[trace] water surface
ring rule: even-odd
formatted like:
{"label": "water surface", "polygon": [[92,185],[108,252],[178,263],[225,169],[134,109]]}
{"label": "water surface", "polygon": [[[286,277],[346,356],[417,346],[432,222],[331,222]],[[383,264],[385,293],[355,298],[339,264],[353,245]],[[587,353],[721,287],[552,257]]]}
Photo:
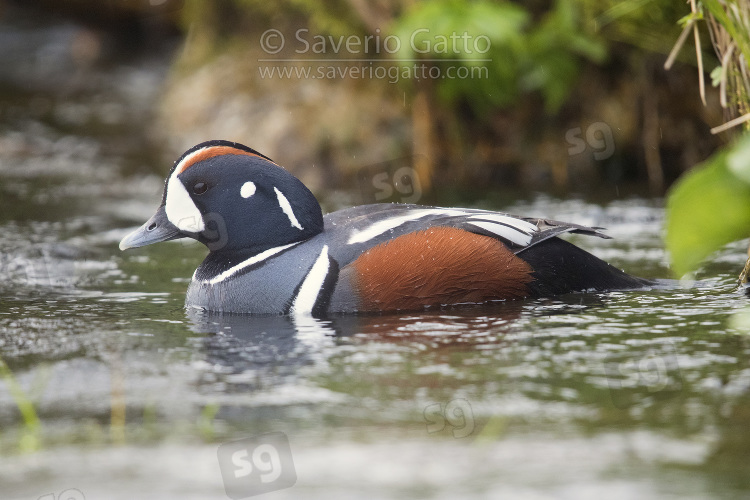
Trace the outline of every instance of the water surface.
{"label": "water surface", "polygon": [[[700,286],[642,291],[588,294],[414,313],[326,320],[224,316],[183,309],[186,285],[206,249],[180,240],[121,254],[117,241],[151,214],[159,201],[163,181],[138,129],[166,71],[166,63],[147,59],[116,64],[97,74],[96,90],[62,95],[29,65],[19,77],[40,84],[20,89],[10,74],[3,81],[0,143],[0,357],[6,366],[0,382],[0,490],[5,498],[34,498],[75,488],[87,498],[226,498],[216,450],[222,442],[281,431],[288,436],[298,480],[294,487],[269,494],[267,498],[746,498],[750,483],[750,339],[731,319],[748,301],[734,286],[746,249],[741,243],[727,246],[699,271]],[[570,240],[631,273],[647,277],[669,277],[662,240],[663,212],[661,199],[618,199],[602,204],[539,195],[504,206],[492,205],[480,194],[472,205],[608,228],[612,241],[574,235]],[[41,49],[76,28],[31,27],[24,47],[35,61]],[[358,200],[354,193],[321,194],[328,200]]]}

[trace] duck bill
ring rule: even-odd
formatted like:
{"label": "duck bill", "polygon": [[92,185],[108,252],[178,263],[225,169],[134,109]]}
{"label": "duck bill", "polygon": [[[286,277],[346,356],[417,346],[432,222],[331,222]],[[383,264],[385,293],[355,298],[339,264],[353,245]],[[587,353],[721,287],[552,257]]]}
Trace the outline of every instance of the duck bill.
{"label": "duck bill", "polygon": [[152,217],[138,229],[132,232],[123,238],[119,245],[120,250],[142,247],[151,244],[170,240],[185,237],[186,235],[180,231],[177,227],[168,220],[163,204]]}

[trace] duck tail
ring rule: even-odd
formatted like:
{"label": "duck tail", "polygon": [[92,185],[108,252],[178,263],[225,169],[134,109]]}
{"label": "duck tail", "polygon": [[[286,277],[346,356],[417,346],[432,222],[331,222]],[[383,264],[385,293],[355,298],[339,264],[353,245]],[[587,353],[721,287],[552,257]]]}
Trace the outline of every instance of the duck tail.
{"label": "duck tail", "polygon": [[533,269],[532,275],[534,279],[528,286],[532,296],[542,297],[582,291],[604,291],[649,288],[656,285],[655,281],[629,275],[595,256],[566,241],[553,237],[519,252],[518,256],[530,264]]}

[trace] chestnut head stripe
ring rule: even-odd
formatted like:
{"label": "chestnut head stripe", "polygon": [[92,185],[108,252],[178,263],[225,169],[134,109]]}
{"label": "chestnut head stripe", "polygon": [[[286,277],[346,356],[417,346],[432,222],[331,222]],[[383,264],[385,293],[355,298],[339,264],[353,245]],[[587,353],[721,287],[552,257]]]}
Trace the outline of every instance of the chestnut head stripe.
{"label": "chestnut head stripe", "polygon": [[241,149],[229,146],[210,146],[198,150],[186,156],[175,169],[175,173],[178,175],[186,170],[190,167],[200,162],[217,156],[226,155],[243,155],[267,159],[260,156],[260,155],[248,152]]}

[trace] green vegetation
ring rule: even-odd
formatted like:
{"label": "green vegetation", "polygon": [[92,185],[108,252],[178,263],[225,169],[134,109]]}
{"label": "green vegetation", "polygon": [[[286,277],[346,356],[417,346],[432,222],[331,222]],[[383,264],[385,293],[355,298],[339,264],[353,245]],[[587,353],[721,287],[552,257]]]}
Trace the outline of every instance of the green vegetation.
{"label": "green vegetation", "polygon": [[[563,0],[539,2],[427,0],[423,1],[287,0],[271,3],[254,0],[187,0],[180,19],[185,41],[160,102],[157,128],[172,144],[185,137],[221,136],[262,146],[297,170],[326,164],[333,174],[318,183],[327,189],[352,185],[358,168],[385,158],[411,158],[428,202],[447,193],[456,198],[482,184],[499,191],[503,188],[618,193],[643,192],[646,178],[653,194],[663,194],[664,187],[714,151],[720,142],[708,136],[705,122],[719,122],[694,103],[686,104],[686,96],[697,92],[694,69],[681,64],[666,80],[660,68],[681,30],[675,21],[685,15],[684,6],[667,1]],[[613,132],[605,159],[596,151],[594,140],[573,154],[568,133],[603,121]],[[267,53],[262,44],[264,34],[271,29],[285,40],[278,52]],[[272,102],[267,112],[280,115],[274,128],[258,126],[255,112]],[[302,29],[305,41],[328,40],[322,51],[307,50],[298,36]],[[385,37],[400,42],[395,50],[382,50]],[[366,41],[350,52],[341,41]],[[694,64],[694,58],[686,50],[677,60]],[[295,148],[278,147],[290,139]],[[703,58],[711,62],[710,44]],[[458,78],[445,77],[451,70]],[[311,171],[313,180],[321,171]]]}
{"label": "green vegetation", "polygon": [[6,383],[12,398],[23,419],[23,432],[19,444],[20,451],[27,453],[37,451],[41,446],[41,440],[40,436],[41,424],[33,403],[18,383],[10,369],[4,361],[0,358],[0,379]]}
{"label": "green vegetation", "polygon": [[746,135],[734,145],[719,152],[682,179],[671,192],[667,204],[667,228],[666,243],[671,255],[672,267],[676,275],[681,276],[697,268],[703,259],[727,243],[750,236],[750,135]]}
{"label": "green vegetation", "polygon": [[[701,261],[727,243],[750,236],[750,134],[745,133],[743,137],[709,159],[698,169],[686,175],[673,189],[668,197],[667,214],[668,219],[666,241],[671,257],[674,272],[680,276],[697,268]],[[714,85],[720,87],[720,103],[735,118],[712,130],[715,134],[743,124],[746,130],[750,128],[750,81],[748,77],[747,62],[750,58],[750,2],[743,0],[727,1],[707,0],[702,2],[691,1],[692,13],[682,19],[683,31],[673,51],[675,55],[691,30],[695,34],[696,45],[699,45],[698,22],[706,21],[720,64],[712,73]],[[740,277],[741,282],[746,283],[750,264],[749,259]],[[700,69],[702,67],[701,50],[696,50]]]}
{"label": "green vegetation", "polygon": [[[556,112],[567,98],[580,73],[580,64],[582,57],[598,63],[603,61],[607,51],[600,38],[583,28],[579,2],[572,0],[557,0],[552,10],[543,14],[538,22],[531,23],[531,13],[520,5],[508,2],[439,0],[416,4],[398,19],[393,30],[400,40],[413,43],[402,43],[400,58],[411,60],[422,58],[446,59],[444,70],[458,60],[467,67],[483,66],[488,69],[488,78],[438,80],[438,92],[444,102],[468,101],[478,110],[515,103],[520,92],[542,92],[548,112]],[[440,43],[457,34],[465,35],[465,44]]]}

